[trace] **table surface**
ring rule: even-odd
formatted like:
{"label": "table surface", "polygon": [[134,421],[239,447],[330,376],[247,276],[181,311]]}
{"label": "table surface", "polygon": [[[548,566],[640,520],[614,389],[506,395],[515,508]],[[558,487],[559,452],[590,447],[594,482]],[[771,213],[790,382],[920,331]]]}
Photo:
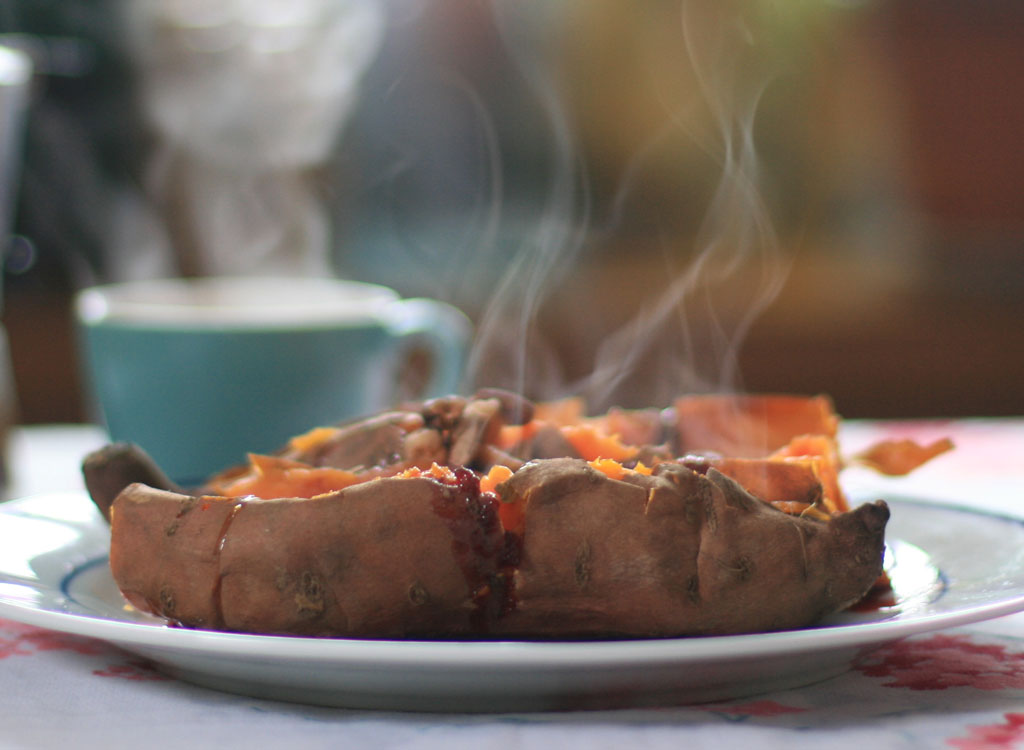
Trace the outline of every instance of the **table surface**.
{"label": "table surface", "polygon": [[[833,748],[958,748],[962,750],[1024,749],[1024,613],[970,626],[911,638],[881,648],[841,676],[806,687],[727,702],[614,711],[485,715],[387,713],[286,704],[212,691],[169,678],[144,661],[103,642],[0,618],[0,748],[129,746],[132,742],[152,747],[242,747],[284,745],[293,748],[344,747],[426,748],[575,747],[715,748],[732,747]],[[845,470],[843,480],[848,487],[920,495],[939,501],[1024,515],[1024,419],[905,422],[856,422],[845,424],[840,438],[846,454],[883,437],[952,437],[958,447],[905,478],[885,480],[859,468]],[[77,462],[87,450],[104,442],[102,432],[82,425],[16,428],[9,446],[12,480],[7,497],[82,489]]]}

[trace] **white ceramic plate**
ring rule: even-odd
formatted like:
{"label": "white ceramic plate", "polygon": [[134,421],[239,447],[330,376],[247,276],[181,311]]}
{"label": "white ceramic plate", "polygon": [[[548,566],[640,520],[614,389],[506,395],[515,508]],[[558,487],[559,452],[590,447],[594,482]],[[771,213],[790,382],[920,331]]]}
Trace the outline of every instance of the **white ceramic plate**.
{"label": "white ceramic plate", "polygon": [[107,570],[108,533],[105,524],[84,494],[34,496],[0,505],[0,616],[60,631],[99,638],[150,659],[171,675],[208,687],[265,698],[357,708],[450,711],[522,711],[650,705],[726,699],[804,685],[843,673],[858,656],[889,642],[915,634],[965,624],[1024,610],[1024,521],[911,499],[891,500],[892,516],[888,532],[890,573],[900,602],[871,611],[838,616],[816,628],[764,634],[720,637],[594,642],[479,642],[370,641],[259,636],[172,628],[126,607]]}

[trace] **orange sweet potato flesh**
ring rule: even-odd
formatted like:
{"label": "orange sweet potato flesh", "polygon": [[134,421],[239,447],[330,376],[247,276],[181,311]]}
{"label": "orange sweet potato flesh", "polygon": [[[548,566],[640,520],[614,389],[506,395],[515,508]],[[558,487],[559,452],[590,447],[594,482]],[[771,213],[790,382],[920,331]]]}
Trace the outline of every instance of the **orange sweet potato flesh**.
{"label": "orange sweet potato flesh", "polygon": [[831,512],[849,511],[849,505],[839,483],[840,459],[837,438],[839,420],[830,398],[821,395],[813,397],[775,394],[743,395],[722,394],[684,397],[676,400],[674,407],[677,423],[677,448],[680,453],[714,454],[730,458],[816,458],[815,471],[823,488],[823,506]]}
{"label": "orange sweet potato flesh", "polygon": [[889,476],[899,476],[907,474],[933,458],[953,449],[953,442],[946,437],[924,445],[908,439],[892,440],[885,440],[870,446],[855,456],[854,460]]}
{"label": "orange sweet potato flesh", "polygon": [[713,453],[733,457],[762,457],[782,448],[794,438],[803,435],[822,435],[835,439],[838,427],[838,419],[830,399],[826,396],[760,395],[731,395],[688,396],[678,399],[675,404],[680,452]]}

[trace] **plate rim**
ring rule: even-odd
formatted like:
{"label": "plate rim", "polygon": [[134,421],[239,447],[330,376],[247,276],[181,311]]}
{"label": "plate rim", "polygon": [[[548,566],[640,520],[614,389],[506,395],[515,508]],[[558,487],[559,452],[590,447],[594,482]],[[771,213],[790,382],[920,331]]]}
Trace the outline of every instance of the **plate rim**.
{"label": "plate rim", "polygon": [[[875,621],[820,626],[764,633],[669,638],[566,641],[486,640],[363,639],[250,634],[174,627],[157,621],[150,623],[47,609],[0,599],[0,617],[52,630],[99,639],[127,649],[144,648],[151,652],[188,652],[231,657],[254,657],[266,662],[294,661],[341,662],[348,666],[414,666],[418,669],[474,670],[486,665],[511,670],[536,669],[539,663],[546,668],[601,669],[675,663],[727,663],[788,653],[793,655],[880,645],[923,633],[970,624],[1024,611],[1024,594],[949,611]],[[887,493],[885,500],[898,506],[929,508],[984,517],[1024,526],[1024,515],[915,496],[905,493]],[[91,502],[83,491],[34,494],[0,503],[0,518],[11,513],[63,523],[82,531],[103,523],[98,513],[92,522],[73,521],[26,509],[59,496]],[[64,593],[66,583],[83,570],[104,563],[107,554],[96,554],[76,564],[61,577],[57,591]]]}

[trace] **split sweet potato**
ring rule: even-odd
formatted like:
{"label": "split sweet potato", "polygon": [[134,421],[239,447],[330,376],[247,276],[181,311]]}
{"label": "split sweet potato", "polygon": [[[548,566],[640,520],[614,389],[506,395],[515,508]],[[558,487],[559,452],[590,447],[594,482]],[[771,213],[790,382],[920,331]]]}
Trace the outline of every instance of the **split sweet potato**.
{"label": "split sweet potato", "polygon": [[[626,480],[612,480],[577,458],[531,462],[496,488],[500,499],[480,494],[474,482],[452,484],[426,477],[380,479],[312,498],[249,499],[189,496],[133,484],[119,495],[113,507],[111,570],[130,603],[186,626],[248,632],[360,637],[644,637],[753,632],[803,626],[859,600],[880,574],[887,508],[880,502],[825,522],[786,514],[758,500],[712,467],[705,476],[681,465],[664,464],[655,475],[630,474]],[[521,525],[514,531],[503,528],[497,503],[521,504]]]}
{"label": "split sweet potato", "polygon": [[[822,464],[836,459],[791,451],[793,455],[671,457],[682,441],[678,423],[652,410],[590,418],[569,415],[570,410],[537,407],[511,394],[489,390],[473,398],[447,397],[296,437],[275,456],[254,456],[190,491],[172,486],[137,449],[107,449],[85,459],[89,489],[111,520],[111,571],[130,604],[186,626],[246,632],[356,637],[506,638],[651,637],[756,632],[805,626],[858,601],[881,575],[887,507],[880,501],[843,513],[825,503]],[[790,440],[791,427],[777,429],[773,442]]]}

